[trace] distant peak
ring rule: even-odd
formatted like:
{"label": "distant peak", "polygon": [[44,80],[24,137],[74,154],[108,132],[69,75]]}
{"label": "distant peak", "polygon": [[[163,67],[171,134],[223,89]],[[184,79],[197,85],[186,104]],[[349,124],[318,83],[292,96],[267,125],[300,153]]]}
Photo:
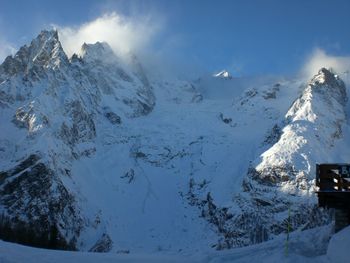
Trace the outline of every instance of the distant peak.
{"label": "distant peak", "polygon": [[97,41],[96,43],[92,44],[90,44],[84,43],[81,48],[83,51],[92,50],[102,50],[100,51],[107,50],[111,50],[110,46],[105,42],[101,42]]}
{"label": "distant peak", "polygon": [[224,70],[220,71],[220,72],[213,75],[214,77],[219,78],[228,79],[232,79],[232,75],[227,71],[225,70]]}

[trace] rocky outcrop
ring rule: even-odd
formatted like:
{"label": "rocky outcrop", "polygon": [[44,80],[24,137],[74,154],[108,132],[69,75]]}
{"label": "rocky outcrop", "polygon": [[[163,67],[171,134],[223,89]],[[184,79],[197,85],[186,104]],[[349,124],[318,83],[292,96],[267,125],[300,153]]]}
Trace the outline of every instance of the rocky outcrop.
{"label": "rocky outcrop", "polygon": [[113,242],[109,236],[109,235],[104,233],[102,236],[96,243],[89,251],[90,252],[100,252],[100,253],[104,252],[108,252],[112,249],[113,243]]}
{"label": "rocky outcrop", "polygon": [[[14,241],[31,245],[28,235],[33,237],[33,245],[62,249],[76,249],[76,238],[79,234],[83,224],[78,211],[76,209],[74,196],[69,192],[55,172],[50,169],[49,165],[44,163],[41,157],[37,154],[32,154],[10,170],[0,172],[0,202],[5,211],[2,216],[0,224],[4,231],[0,232],[0,238],[5,240]],[[27,235],[22,232],[28,232]]]}

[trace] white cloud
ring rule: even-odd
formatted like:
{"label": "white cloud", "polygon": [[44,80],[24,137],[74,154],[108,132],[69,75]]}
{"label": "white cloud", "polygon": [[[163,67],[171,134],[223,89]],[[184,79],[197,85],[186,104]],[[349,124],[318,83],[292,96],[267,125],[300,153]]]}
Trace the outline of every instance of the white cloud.
{"label": "white cloud", "polygon": [[350,70],[350,56],[334,56],[327,54],[324,50],[317,48],[313,51],[313,52],[311,56],[306,60],[306,62],[303,67],[302,70],[303,75],[307,78],[309,78],[316,74],[321,67],[330,68],[338,74],[341,74]]}
{"label": "white cloud", "polygon": [[151,77],[165,76],[169,78],[171,76],[191,76],[198,72],[199,65],[185,56],[181,50],[186,44],[181,36],[174,34],[164,37],[159,37],[166,25],[166,19],[161,15],[155,12],[146,16],[134,15],[126,17],[115,12],[103,15],[92,21],[76,26],[71,26],[63,27],[58,25],[54,25],[58,30],[60,40],[64,49],[68,56],[78,53],[83,43],[94,43],[98,41],[103,41],[107,42],[118,56],[122,56],[130,52],[137,55],[147,73]]}
{"label": "white cloud", "polygon": [[98,41],[104,41],[108,43],[115,52],[122,55],[130,51],[138,53],[137,52],[147,47],[151,42],[156,34],[161,28],[159,21],[156,21],[154,16],[145,16],[141,17],[137,16],[131,17],[125,17],[114,12],[109,14],[106,14],[90,22],[88,22],[76,27],[66,27],[54,26],[58,29],[60,40],[64,49],[68,56],[79,51],[83,43],[94,43]]}
{"label": "white cloud", "polygon": [[14,54],[16,50],[15,47],[6,41],[0,39],[0,64],[2,63],[5,58],[9,55],[13,55]]}

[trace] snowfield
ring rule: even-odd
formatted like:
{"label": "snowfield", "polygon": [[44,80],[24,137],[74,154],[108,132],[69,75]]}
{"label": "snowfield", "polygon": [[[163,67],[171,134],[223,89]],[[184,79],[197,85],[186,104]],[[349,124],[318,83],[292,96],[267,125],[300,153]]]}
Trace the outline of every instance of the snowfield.
{"label": "snowfield", "polygon": [[89,263],[97,262],[101,263],[118,262],[196,262],[210,263],[233,262],[243,263],[254,262],[276,263],[283,262],[295,262],[344,263],[348,262],[348,246],[350,243],[350,226],[331,237],[329,242],[331,227],[325,227],[292,234],[286,251],[286,236],[283,235],[273,240],[264,243],[243,248],[239,248],[228,251],[192,254],[188,255],[158,252],[147,254],[129,253],[131,254],[99,253],[74,252],[47,250],[28,247],[11,243],[0,241],[0,263],[61,263],[80,262]]}

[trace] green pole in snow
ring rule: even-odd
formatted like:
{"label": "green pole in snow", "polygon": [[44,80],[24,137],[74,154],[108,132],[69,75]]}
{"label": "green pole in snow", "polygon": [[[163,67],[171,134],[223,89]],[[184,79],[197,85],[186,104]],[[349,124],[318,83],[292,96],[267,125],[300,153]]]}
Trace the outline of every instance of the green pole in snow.
{"label": "green pole in snow", "polygon": [[285,255],[288,256],[289,242],[290,225],[290,208],[289,206],[288,213],[287,228],[287,234],[285,246]]}

